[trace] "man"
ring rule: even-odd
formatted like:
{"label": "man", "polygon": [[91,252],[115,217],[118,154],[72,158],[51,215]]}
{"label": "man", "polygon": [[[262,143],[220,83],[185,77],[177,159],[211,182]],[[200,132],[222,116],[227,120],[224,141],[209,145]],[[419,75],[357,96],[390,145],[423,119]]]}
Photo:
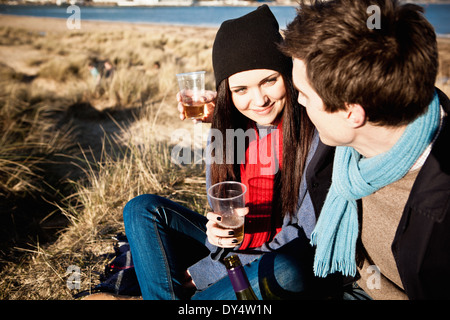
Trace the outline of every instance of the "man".
{"label": "man", "polygon": [[293,70],[294,84],[299,92],[298,100],[306,109],[324,144],[335,148],[322,146],[310,164],[307,174],[309,193],[328,185],[324,176],[327,171],[325,159],[335,151],[331,186],[323,204],[314,204],[320,214],[311,242],[316,246],[315,275],[324,277],[336,271],[353,277],[358,269],[361,278],[357,283],[374,299],[411,299],[450,298],[450,158],[448,149],[450,135],[448,123],[449,99],[434,87],[438,65],[436,37],[433,28],[426,20],[420,7],[412,4],[401,4],[395,0],[337,0],[333,1],[311,1],[310,6],[303,2],[296,18],[288,25],[282,50],[294,59]]}

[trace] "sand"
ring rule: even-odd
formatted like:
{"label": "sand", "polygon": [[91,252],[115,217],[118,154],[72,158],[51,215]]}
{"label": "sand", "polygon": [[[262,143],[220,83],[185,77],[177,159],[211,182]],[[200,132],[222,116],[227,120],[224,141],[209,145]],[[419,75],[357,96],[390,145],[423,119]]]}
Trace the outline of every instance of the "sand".
{"label": "sand", "polygon": [[26,29],[35,31],[52,32],[80,32],[101,31],[124,30],[133,30],[147,32],[178,32],[181,30],[188,35],[195,33],[198,36],[202,37],[202,31],[207,31],[216,30],[216,28],[180,26],[169,25],[134,23],[117,22],[95,21],[81,20],[81,28],[71,30],[67,28],[67,19],[40,17],[17,16],[9,15],[0,15],[0,25]]}

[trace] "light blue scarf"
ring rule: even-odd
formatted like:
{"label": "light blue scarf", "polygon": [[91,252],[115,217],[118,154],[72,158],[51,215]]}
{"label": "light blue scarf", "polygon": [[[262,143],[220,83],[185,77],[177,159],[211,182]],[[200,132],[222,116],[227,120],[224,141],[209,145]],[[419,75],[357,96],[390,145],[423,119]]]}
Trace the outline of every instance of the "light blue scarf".
{"label": "light blue scarf", "polygon": [[440,118],[440,106],[437,93],[428,108],[427,112],[408,125],[398,142],[389,151],[370,158],[363,158],[353,147],[336,147],[332,178],[332,183],[317,223],[311,237],[311,244],[317,246],[314,264],[314,272],[316,276],[325,277],[330,273],[338,271],[347,276],[354,276],[356,272],[355,251],[358,232],[357,200],[369,195],[383,187],[400,179],[405,175],[431,142],[439,126]]}

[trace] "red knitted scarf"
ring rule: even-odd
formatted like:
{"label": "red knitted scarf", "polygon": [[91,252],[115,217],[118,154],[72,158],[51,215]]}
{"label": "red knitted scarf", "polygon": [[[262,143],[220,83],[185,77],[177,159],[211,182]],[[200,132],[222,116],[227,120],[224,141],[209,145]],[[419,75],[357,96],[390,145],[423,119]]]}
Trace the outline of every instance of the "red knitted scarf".
{"label": "red knitted scarf", "polygon": [[271,241],[276,234],[280,231],[282,222],[281,213],[273,216],[272,210],[274,181],[276,171],[281,170],[282,156],[282,127],[280,122],[277,128],[260,140],[258,130],[255,126],[256,139],[250,142],[245,155],[245,163],[241,164],[240,170],[241,178],[241,182],[247,185],[246,204],[249,208],[249,213],[245,216],[244,238],[239,250],[259,247],[267,241]]}

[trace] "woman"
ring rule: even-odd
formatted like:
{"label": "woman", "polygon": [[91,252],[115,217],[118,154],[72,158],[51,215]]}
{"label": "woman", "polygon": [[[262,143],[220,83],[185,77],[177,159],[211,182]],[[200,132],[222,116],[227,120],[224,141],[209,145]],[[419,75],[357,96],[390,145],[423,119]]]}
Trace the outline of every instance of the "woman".
{"label": "woman", "polygon": [[[144,299],[234,299],[234,293],[221,260],[231,252],[239,254],[254,290],[259,297],[297,298],[310,295],[319,290],[312,273],[312,252],[308,238],[315,224],[314,210],[310,201],[305,201],[306,183],[301,185],[302,177],[309,155],[313,153],[318,141],[313,128],[302,108],[295,103],[295,94],[291,81],[292,62],[278,50],[278,45],[282,40],[275,17],[267,6],[263,5],[254,11],[237,19],[225,21],[218,31],[213,48],[213,64],[216,81],[217,95],[212,122],[211,144],[215,143],[223,148],[216,147],[211,157],[215,159],[207,169],[207,187],[217,182],[228,180],[242,181],[248,188],[247,206],[249,211],[246,217],[244,240],[238,247],[232,229],[222,229],[217,223],[220,216],[210,211],[206,217],[191,211],[167,199],[152,195],[142,195],[130,201],[124,209],[124,221],[142,294]],[[248,138],[243,145],[232,143],[224,138],[231,132],[236,134],[245,132]],[[260,289],[263,283],[270,288],[271,293]],[[216,140],[219,134],[226,143],[220,144]],[[261,155],[268,155],[264,163]],[[244,153],[238,151],[240,147],[244,147]]]}

